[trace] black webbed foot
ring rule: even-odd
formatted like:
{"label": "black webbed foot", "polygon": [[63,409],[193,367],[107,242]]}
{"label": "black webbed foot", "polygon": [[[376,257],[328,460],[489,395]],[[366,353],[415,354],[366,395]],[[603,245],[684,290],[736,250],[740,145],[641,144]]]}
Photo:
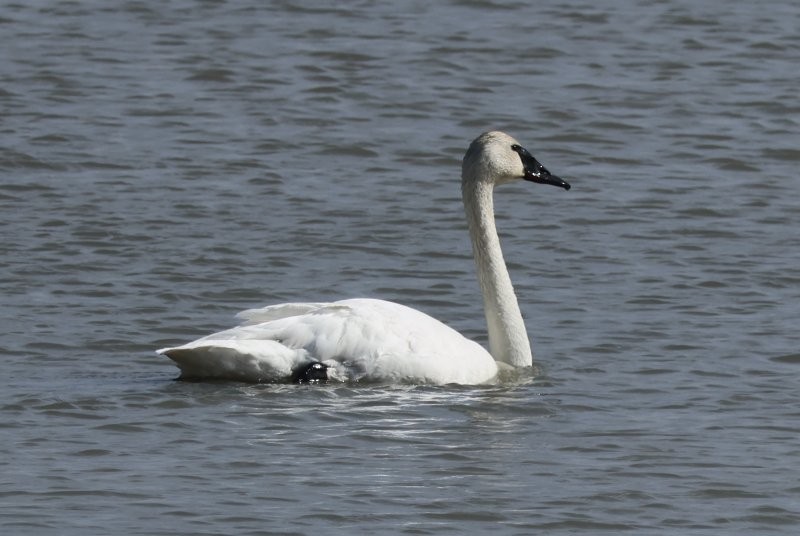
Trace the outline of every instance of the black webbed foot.
{"label": "black webbed foot", "polygon": [[313,362],[308,365],[295,370],[292,375],[292,382],[301,384],[306,383],[327,383],[328,379],[327,372],[328,366],[319,362]]}

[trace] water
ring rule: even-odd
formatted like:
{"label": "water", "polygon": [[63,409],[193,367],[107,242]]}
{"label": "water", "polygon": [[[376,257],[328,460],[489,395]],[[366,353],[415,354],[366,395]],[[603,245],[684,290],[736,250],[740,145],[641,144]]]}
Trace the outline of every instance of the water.
{"label": "water", "polygon": [[[800,521],[799,342],[798,76],[800,9],[792,2],[535,2],[348,3],[184,1],[166,2],[19,2],[0,7],[0,147],[1,266],[0,529],[5,534],[478,534],[795,534]],[[470,140],[487,128],[503,128],[519,138],[549,169],[572,182],[571,192],[523,183],[501,189],[496,202],[504,249],[534,345],[537,373],[490,387],[344,386],[309,387],[175,382],[177,369],[151,351],[230,326],[237,310],[282,301],[374,295],[419,307],[485,344],[485,331],[458,194],[459,161]]]}

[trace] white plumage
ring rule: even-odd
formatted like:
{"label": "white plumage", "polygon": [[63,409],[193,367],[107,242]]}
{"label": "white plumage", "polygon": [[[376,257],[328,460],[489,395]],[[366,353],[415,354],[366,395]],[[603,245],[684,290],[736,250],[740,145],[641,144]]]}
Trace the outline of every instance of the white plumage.
{"label": "white plumage", "polygon": [[181,346],[157,350],[177,363],[184,378],[209,378],[251,381],[288,381],[299,370],[315,362],[326,364],[329,380],[351,381],[364,380],[442,384],[476,384],[490,381],[498,374],[498,361],[513,366],[531,366],[532,358],[528,338],[503,258],[494,224],[492,197],[494,185],[519,179],[570,188],[566,182],[551,174],[511,137],[501,132],[487,132],[473,141],[465,156],[462,171],[462,192],[489,332],[491,354],[478,344],[424,313],[400,304],[376,299],[351,299],[328,303],[288,303],[244,311],[237,316],[244,322],[237,327],[207,336]]}
{"label": "white plumage", "polygon": [[329,366],[329,378],[340,380],[377,379],[393,382],[408,381],[440,384],[447,383],[478,383],[494,377],[497,369],[494,359],[480,346],[437,320],[416,310],[393,302],[371,299],[353,299],[329,303],[292,303],[245,311],[238,316],[246,321],[240,326],[202,338],[181,347],[162,351],[176,362],[186,377],[218,377],[247,380],[280,380],[290,377],[297,368],[319,361]]}

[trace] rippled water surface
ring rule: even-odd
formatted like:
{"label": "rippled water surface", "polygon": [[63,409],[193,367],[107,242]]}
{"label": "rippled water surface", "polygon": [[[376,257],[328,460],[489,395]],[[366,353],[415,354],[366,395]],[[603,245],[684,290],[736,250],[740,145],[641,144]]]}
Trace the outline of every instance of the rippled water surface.
{"label": "rippled water surface", "polygon": [[[619,534],[796,534],[800,519],[800,255],[798,171],[800,7],[788,0],[750,3],[658,1],[606,2],[250,2],[177,0],[168,2],[15,2],[0,6],[0,290],[0,411],[0,530],[4,534]],[[525,183],[498,190],[496,204],[505,253],[534,346],[538,369],[487,387],[350,385],[308,386],[176,382],[177,368],[152,351],[230,326],[240,309],[284,301],[373,296],[415,305],[485,344],[485,326],[460,204],[459,161],[470,140],[490,127],[506,130],[522,141],[549,169],[571,181],[571,192]]]}

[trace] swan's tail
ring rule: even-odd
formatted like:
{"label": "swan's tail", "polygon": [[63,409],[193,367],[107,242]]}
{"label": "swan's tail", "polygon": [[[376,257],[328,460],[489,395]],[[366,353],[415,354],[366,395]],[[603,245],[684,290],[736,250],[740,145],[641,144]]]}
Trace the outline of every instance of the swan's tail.
{"label": "swan's tail", "polygon": [[201,343],[190,343],[181,347],[159,349],[156,353],[170,357],[181,370],[181,379],[212,379],[254,382],[285,382],[291,379],[294,370],[300,364],[307,364],[313,361],[303,350],[290,349],[275,341],[225,340],[205,340]]}

